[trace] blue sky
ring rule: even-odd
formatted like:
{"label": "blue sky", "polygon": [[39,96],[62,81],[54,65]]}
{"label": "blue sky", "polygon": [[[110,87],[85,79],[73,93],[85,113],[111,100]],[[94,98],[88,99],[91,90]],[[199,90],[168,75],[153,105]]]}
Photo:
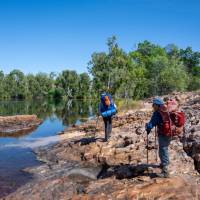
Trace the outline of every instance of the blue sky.
{"label": "blue sky", "polygon": [[120,46],[127,51],[134,49],[137,43],[146,40],[165,46],[170,43],[174,43],[181,48],[189,46],[198,51],[200,50],[200,0],[0,0],[0,69],[7,73],[16,68],[21,70],[25,73],[50,72],[60,72],[65,69],[76,69],[79,73],[87,71],[87,65],[93,52],[107,51],[106,42],[107,38],[113,35],[116,35]]}

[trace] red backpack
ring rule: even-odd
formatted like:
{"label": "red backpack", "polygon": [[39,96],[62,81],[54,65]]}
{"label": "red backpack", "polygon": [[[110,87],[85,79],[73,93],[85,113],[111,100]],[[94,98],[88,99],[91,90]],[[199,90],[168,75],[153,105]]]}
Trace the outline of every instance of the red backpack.
{"label": "red backpack", "polygon": [[162,117],[163,123],[160,127],[159,125],[159,132],[164,135],[169,136],[174,136],[178,135],[182,133],[185,122],[185,116],[184,112],[178,110],[178,104],[175,100],[171,99],[170,99],[165,104],[160,107],[159,112],[160,113]]}

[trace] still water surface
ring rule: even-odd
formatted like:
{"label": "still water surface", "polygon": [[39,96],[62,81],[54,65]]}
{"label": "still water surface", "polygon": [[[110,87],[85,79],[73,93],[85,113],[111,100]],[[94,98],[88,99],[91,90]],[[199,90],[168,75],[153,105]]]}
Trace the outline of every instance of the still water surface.
{"label": "still water surface", "polygon": [[25,135],[14,137],[9,135],[5,136],[0,136],[0,193],[1,193],[0,197],[4,194],[8,193],[23,184],[27,182],[32,176],[24,173],[21,169],[32,166],[38,165],[40,164],[36,159],[34,154],[32,150],[35,148],[47,145],[58,141],[57,133],[63,130],[67,127],[73,124],[79,124],[94,116],[95,110],[96,112],[97,103],[85,101],[75,100],[71,100],[66,102],[61,102],[33,101],[4,101],[0,102],[0,115],[3,116],[7,115],[26,114],[35,114],[44,121],[37,129]]}

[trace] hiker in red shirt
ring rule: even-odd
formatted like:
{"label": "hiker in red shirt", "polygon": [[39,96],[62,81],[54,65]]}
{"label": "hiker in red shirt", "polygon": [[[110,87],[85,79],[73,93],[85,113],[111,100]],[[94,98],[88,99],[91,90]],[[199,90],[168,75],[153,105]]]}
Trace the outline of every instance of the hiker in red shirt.
{"label": "hiker in red shirt", "polygon": [[[161,161],[160,166],[162,170],[161,174],[160,175],[167,178],[169,176],[168,169],[169,162],[168,147],[170,143],[171,139],[171,137],[166,136],[161,133],[158,132],[159,149],[159,153],[160,161]],[[152,128],[156,126],[161,126],[163,122],[162,117],[159,111],[160,106],[164,105],[164,102],[159,98],[157,98],[153,100],[153,105],[154,112],[149,123],[146,124],[146,130],[148,135],[150,133]]]}
{"label": "hiker in red shirt", "polygon": [[145,129],[146,127],[147,134],[149,134],[150,133],[152,128],[156,126],[158,127],[158,133],[159,151],[159,155],[161,163],[160,164],[162,171],[158,176],[166,178],[169,177],[168,168],[169,163],[169,159],[168,148],[170,144],[170,142],[173,136],[178,135],[182,132],[185,121],[185,117],[183,112],[179,111],[178,110],[178,105],[176,101],[171,99],[169,100],[165,103],[159,98],[155,98],[154,100],[153,98],[153,105],[154,112],[149,123],[147,123]]}

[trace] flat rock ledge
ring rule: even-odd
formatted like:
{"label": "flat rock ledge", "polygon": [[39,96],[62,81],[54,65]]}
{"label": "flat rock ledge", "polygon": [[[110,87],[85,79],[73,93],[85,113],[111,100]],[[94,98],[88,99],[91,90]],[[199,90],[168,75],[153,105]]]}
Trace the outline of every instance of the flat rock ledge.
{"label": "flat rock ledge", "polygon": [[14,116],[0,116],[0,136],[4,137],[12,135],[17,137],[18,136],[29,133],[29,132],[34,130],[37,126],[41,124],[42,121],[35,115],[18,115]]}

